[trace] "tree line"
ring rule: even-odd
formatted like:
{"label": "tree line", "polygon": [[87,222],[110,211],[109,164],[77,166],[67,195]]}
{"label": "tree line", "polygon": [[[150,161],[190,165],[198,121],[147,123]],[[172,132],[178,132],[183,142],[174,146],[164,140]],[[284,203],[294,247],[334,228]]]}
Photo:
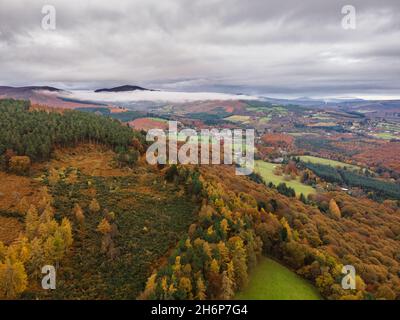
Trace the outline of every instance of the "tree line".
{"label": "tree line", "polygon": [[363,175],[345,168],[337,168],[327,165],[311,163],[307,162],[308,163],[302,163],[304,167],[314,172],[318,176],[328,182],[335,183],[351,187],[358,187],[368,192],[372,192],[371,197],[380,200],[384,200],[385,198],[400,199],[400,185],[393,183],[373,178],[367,175]]}

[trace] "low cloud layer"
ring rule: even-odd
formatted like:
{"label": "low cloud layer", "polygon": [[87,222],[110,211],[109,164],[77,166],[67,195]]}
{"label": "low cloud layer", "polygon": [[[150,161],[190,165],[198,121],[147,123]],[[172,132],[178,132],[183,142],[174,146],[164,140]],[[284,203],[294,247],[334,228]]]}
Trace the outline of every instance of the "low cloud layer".
{"label": "low cloud layer", "polygon": [[400,95],[400,2],[396,0],[353,0],[357,15],[357,26],[355,30],[342,29],[342,8],[349,1],[291,0],[249,0],[190,0],[92,1],[88,0],[50,1],[56,8],[57,29],[53,31],[46,31],[41,28],[42,8],[49,1],[0,0],[0,85],[21,85],[44,84],[67,88],[92,88],[125,84],[134,84],[169,90],[239,92],[277,96],[393,96]]}
{"label": "low cloud layer", "polygon": [[258,100],[257,96],[227,94],[223,93],[203,92],[185,92],[163,91],[144,91],[122,92],[104,92],[98,93],[88,90],[73,90],[66,93],[62,93],[62,97],[86,101],[110,103],[115,103],[116,104],[142,101],[165,102],[171,102],[178,103],[198,101],[209,100]]}

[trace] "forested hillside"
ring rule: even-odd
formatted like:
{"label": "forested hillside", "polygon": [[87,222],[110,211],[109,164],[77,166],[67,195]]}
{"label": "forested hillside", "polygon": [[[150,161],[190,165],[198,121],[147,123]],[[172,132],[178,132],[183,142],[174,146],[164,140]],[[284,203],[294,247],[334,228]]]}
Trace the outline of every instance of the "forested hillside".
{"label": "forested hillside", "polygon": [[[400,299],[400,211],[397,201],[387,200],[380,203],[364,197],[354,197],[342,192],[319,192],[302,201],[277,189],[266,186],[258,176],[235,176],[235,167],[222,165],[192,166],[150,166],[143,156],[145,148],[142,136],[116,121],[92,114],[78,112],[50,113],[29,110],[29,104],[8,100],[0,103],[1,122],[8,130],[1,128],[3,167],[0,195],[0,224],[7,224],[11,229],[0,228],[0,298],[49,299],[230,299],[247,286],[251,273],[263,255],[272,257],[312,283],[325,299]],[[43,291],[40,286],[40,266],[53,263],[57,268],[57,285],[60,290]],[[353,264],[357,272],[357,290],[345,290],[341,288],[342,265]],[[31,170],[15,170],[22,166],[21,157],[27,157],[35,162]],[[43,152],[41,139],[49,149]]]}
{"label": "forested hillside", "polygon": [[385,199],[387,198],[400,200],[400,185],[392,182],[384,181],[362,174],[352,171],[351,169],[337,168],[327,165],[311,163],[304,163],[305,167],[311,170],[320,177],[329,182],[337,183],[343,186],[352,187],[359,187],[370,192],[370,197],[377,199]]}
{"label": "forested hillside", "polygon": [[[334,299],[393,299],[399,296],[400,282],[398,276],[400,269],[399,243],[400,227],[399,210],[395,202],[387,201],[383,206],[367,199],[361,200],[339,193],[320,194],[316,200],[320,207],[328,206],[326,211],[321,211],[315,206],[307,205],[296,199],[290,199],[262,185],[258,185],[246,178],[235,176],[232,168],[219,166],[204,166],[201,170],[203,205],[199,213],[199,220],[189,228],[188,238],[183,238],[168,259],[168,263],[150,277],[141,298],[182,299],[202,299],[206,298],[229,299],[237,292],[246,287],[249,275],[262,254],[274,257],[295,270],[300,275],[312,281],[325,298]],[[341,269],[344,264],[355,265],[357,272],[357,290],[343,290],[341,286]],[[184,167],[176,171],[176,182],[187,175]]]}
{"label": "forested hillside", "polygon": [[143,139],[139,134],[122,125],[118,121],[88,113],[73,111],[64,111],[62,114],[57,112],[33,111],[29,111],[30,103],[25,101],[5,100],[0,100],[0,155],[4,155],[8,149],[20,156],[27,156],[33,161],[48,160],[55,146],[72,146],[84,142],[102,143],[118,151],[126,150],[132,143],[133,138]]}

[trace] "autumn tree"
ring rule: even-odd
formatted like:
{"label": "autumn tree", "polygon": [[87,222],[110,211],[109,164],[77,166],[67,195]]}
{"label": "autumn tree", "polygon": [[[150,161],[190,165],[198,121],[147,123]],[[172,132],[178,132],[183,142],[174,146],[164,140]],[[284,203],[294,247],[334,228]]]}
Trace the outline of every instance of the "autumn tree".
{"label": "autumn tree", "polygon": [[75,204],[74,209],[74,214],[76,219],[80,225],[83,225],[85,218],[84,213],[82,209],[79,204]]}
{"label": "autumn tree", "polygon": [[41,272],[41,267],[42,267],[46,264],[46,260],[44,248],[42,240],[37,238],[34,238],[30,243],[30,258],[28,262],[27,263],[27,271],[29,272],[29,276],[35,279],[40,276]]}
{"label": "autumn tree", "polygon": [[29,209],[30,208],[30,204],[27,197],[23,197],[18,203],[16,207],[16,211],[22,215],[25,215]]}
{"label": "autumn tree", "polygon": [[98,202],[95,198],[93,198],[89,205],[89,209],[92,213],[96,213],[100,211],[101,208]]}
{"label": "autumn tree", "polygon": [[31,164],[31,159],[27,156],[13,156],[9,161],[9,170],[14,173],[21,175],[27,175],[29,172]]}
{"label": "autumn tree", "polygon": [[64,243],[66,250],[71,247],[73,242],[72,227],[70,221],[66,218],[64,217],[61,222],[60,228],[59,229],[61,234],[63,238]]}
{"label": "autumn tree", "polygon": [[97,231],[104,235],[109,234],[111,231],[111,226],[107,219],[103,218],[97,227]]}
{"label": "autumn tree", "polygon": [[156,285],[157,273],[153,273],[148,279],[145,288],[145,290],[140,294],[139,299],[142,300],[147,300],[151,298],[155,291]]}
{"label": "autumn tree", "polygon": [[196,284],[196,294],[195,298],[199,300],[205,300],[206,298],[206,288],[203,280],[201,276],[200,275],[197,279]]}
{"label": "autumn tree", "polygon": [[341,218],[341,213],[340,209],[335,200],[335,199],[332,198],[329,203],[329,211],[330,213],[334,218],[339,219]]}
{"label": "autumn tree", "polygon": [[49,262],[56,262],[57,266],[62,259],[64,255],[66,248],[66,247],[62,234],[57,230],[54,235],[49,236],[47,239],[44,244],[44,249],[46,257]]}
{"label": "autumn tree", "polygon": [[189,299],[193,299],[192,292],[192,285],[190,279],[186,277],[181,277],[179,281],[179,290],[184,294],[184,298]]}
{"label": "autumn tree", "polygon": [[235,282],[237,289],[242,289],[247,285],[248,281],[248,277],[246,259],[246,251],[244,247],[244,244],[242,239],[238,237],[234,237],[229,240],[233,247],[232,254],[232,258],[234,270],[235,278]]}
{"label": "autumn tree", "polygon": [[12,261],[8,258],[6,258],[5,262],[0,264],[0,299],[14,299],[18,298],[21,293],[24,292],[27,286],[27,275],[23,263],[19,261]]}
{"label": "autumn tree", "polygon": [[225,300],[229,300],[233,298],[234,296],[234,286],[233,279],[229,277],[228,272],[229,271],[224,271],[222,274],[222,284],[221,295],[221,299]]}

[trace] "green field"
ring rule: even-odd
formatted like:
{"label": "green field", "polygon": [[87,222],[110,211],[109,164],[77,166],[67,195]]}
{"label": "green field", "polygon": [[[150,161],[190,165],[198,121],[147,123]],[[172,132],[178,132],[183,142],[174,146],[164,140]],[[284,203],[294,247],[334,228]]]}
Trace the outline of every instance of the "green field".
{"label": "green field", "polygon": [[328,159],[311,156],[299,156],[300,160],[304,162],[309,162],[318,164],[329,165],[333,167],[348,167],[349,169],[358,170],[360,169],[360,167],[355,165],[346,164],[346,163]]}
{"label": "green field", "polygon": [[372,134],[377,138],[387,140],[396,139],[400,139],[400,137],[392,134],[390,133],[383,132],[383,133]]}
{"label": "green field", "polygon": [[317,290],[309,283],[285,267],[271,259],[263,257],[258,266],[252,271],[248,287],[243,291],[236,295],[236,299],[243,300],[318,300],[322,299]]}
{"label": "green field", "polygon": [[262,117],[258,119],[259,124],[266,124],[271,121],[272,117],[269,115],[268,116]]}
{"label": "green field", "polygon": [[154,117],[150,117],[146,118],[148,119],[159,122],[164,123],[168,122],[168,120],[160,118]]}
{"label": "green field", "polygon": [[224,119],[225,120],[237,123],[245,123],[249,121],[250,120],[250,116],[233,115]]}
{"label": "green field", "polygon": [[276,186],[281,183],[286,183],[287,186],[293,188],[298,196],[302,193],[306,196],[312,193],[315,193],[315,189],[312,187],[304,184],[299,181],[299,179],[287,181],[284,178],[284,176],[279,176],[274,174],[274,169],[278,164],[269,163],[258,159],[255,163],[255,171],[259,173],[264,179],[267,183],[271,182]]}
{"label": "green field", "polygon": [[301,137],[309,135],[314,136],[318,135],[317,133],[311,132],[289,132],[288,135],[290,135],[294,137]]}

